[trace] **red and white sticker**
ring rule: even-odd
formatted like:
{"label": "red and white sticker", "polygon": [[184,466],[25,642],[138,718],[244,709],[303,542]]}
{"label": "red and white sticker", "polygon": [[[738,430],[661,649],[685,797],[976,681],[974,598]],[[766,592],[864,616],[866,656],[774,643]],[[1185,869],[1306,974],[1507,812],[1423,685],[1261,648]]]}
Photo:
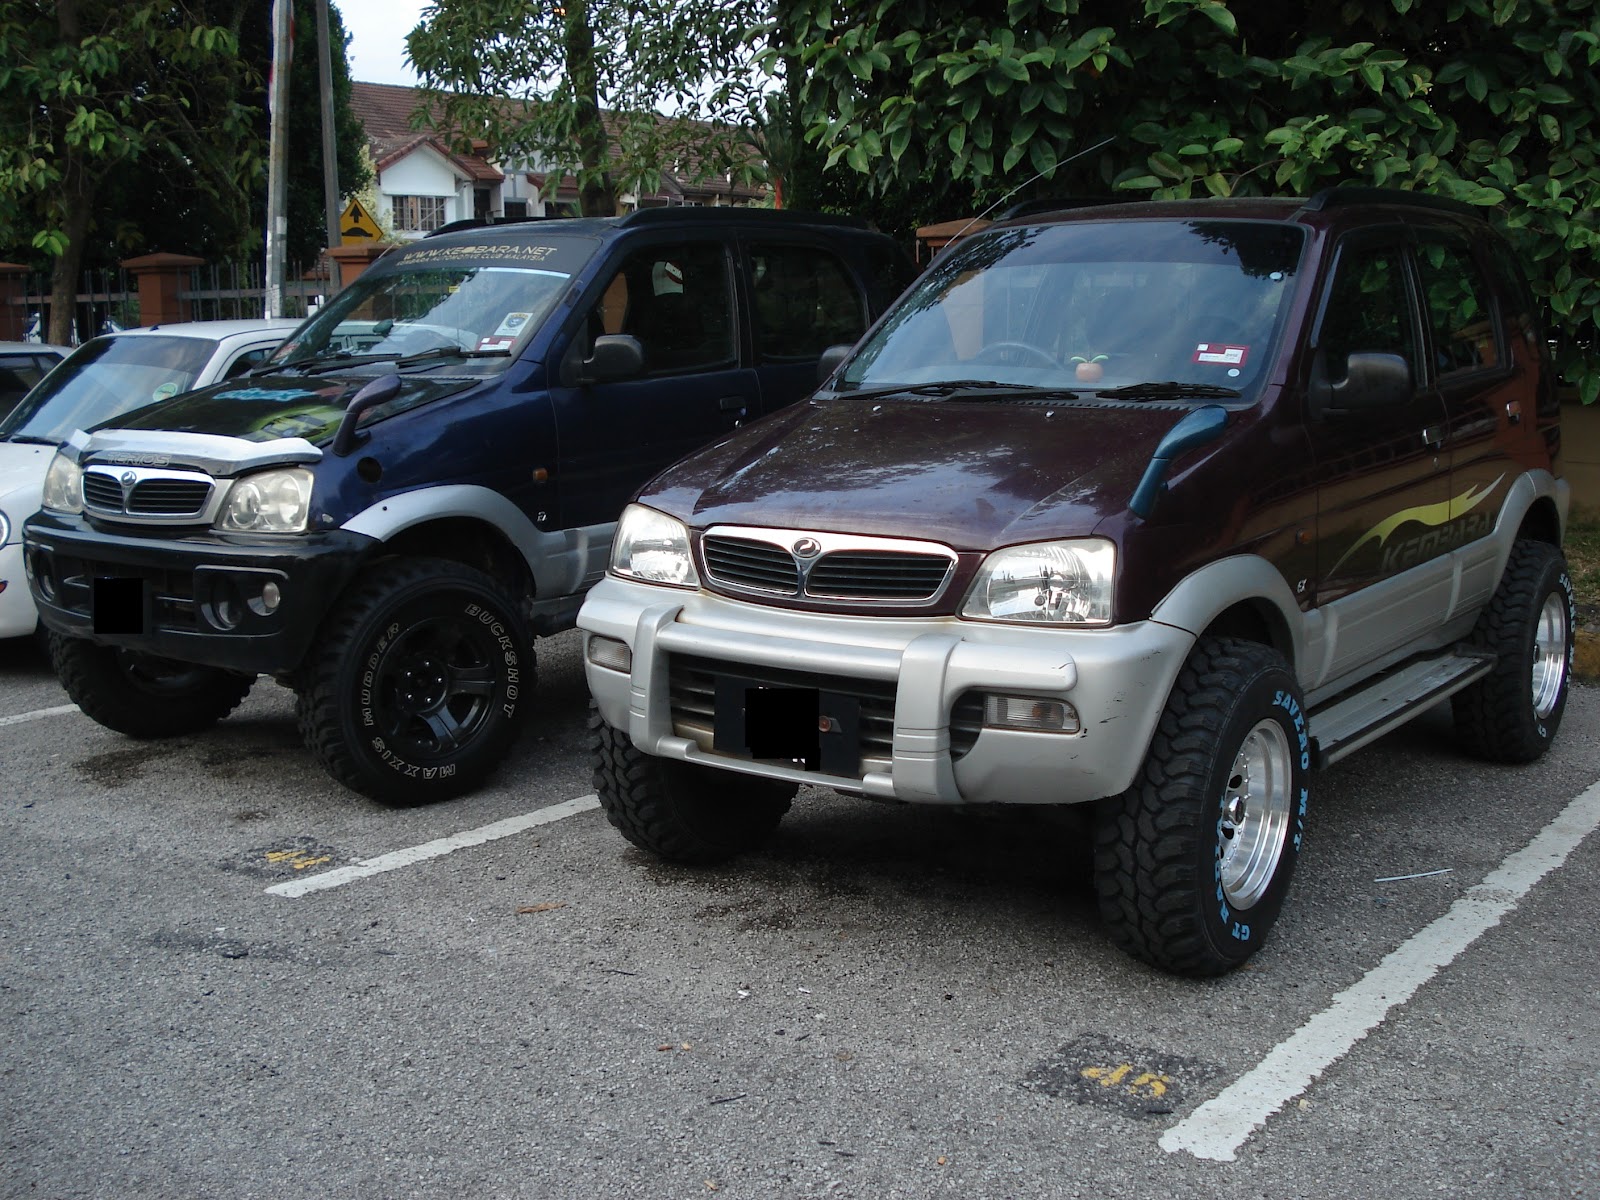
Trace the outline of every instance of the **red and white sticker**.
{"label": "red and white sticker", "polygon": [[1192,362],[1234,366],[1242,366],[1247,360],[1250,347],[1217,343],[1199,343],[1192,357]]}
{"label": "red and white sticker", "polygon": [[479,351],[509,350],[515,342],[515,337],[485,337],[480,340],[475,348]]}

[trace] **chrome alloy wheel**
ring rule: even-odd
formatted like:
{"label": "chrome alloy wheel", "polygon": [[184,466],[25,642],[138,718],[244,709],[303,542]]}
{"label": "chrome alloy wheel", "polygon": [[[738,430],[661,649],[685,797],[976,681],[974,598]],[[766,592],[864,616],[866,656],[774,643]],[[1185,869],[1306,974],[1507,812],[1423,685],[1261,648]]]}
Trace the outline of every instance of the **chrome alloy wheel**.
{"label": "chrome alloy wheel", "polygon": [[1554,709],[1566,680],[1570,633],[1565,595],[1560,591],[1552,591],[1546,598],[1539,614],[1534,633],[1534,648],[1531,673],[1531,696],[1535,716],[1541,720],[1548,718]]}
{"label": "chrome alloy wheel", "polygon": [[1262,898],[1274,878],[1291,824],[1291,749],[1286,732],[1276,720],[1260,720],[1244,739],[1235,758],[1226,785],[1219,825],[1219,880],[1226,902],[1235,909],[1248,909]]}

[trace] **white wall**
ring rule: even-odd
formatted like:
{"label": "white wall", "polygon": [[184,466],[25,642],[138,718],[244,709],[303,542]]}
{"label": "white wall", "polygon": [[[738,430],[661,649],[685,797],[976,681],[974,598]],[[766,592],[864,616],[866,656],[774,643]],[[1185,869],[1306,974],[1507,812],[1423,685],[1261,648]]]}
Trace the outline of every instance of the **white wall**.
{"label": "white wall", "polygon": [[[378,180],[379,205],[384,210],[382,215],[392,229],[394,225],[393,207],[389,197],[401,195],[446,197],[445,218],[446,223],[472,216],[472,191],[469,180],[465,180],[445,158],[429,147],[422,145],[380,173]],[[415,238],[422,235],[414,231],[395,230],[398,237]]]}

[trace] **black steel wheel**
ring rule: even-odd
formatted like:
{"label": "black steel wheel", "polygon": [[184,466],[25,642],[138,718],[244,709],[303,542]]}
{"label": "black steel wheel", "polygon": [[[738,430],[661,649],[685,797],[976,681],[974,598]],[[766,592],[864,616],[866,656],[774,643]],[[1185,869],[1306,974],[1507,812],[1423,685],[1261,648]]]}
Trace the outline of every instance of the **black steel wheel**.
{"label": "black steel wheel", "polygon": [[1114,941],[1132,956],[1174,973],[1195,976],[1221,975],[1257,952],[1282,907],[1301,847],[1308,802],[1309,735],[1298,687],[1289,666],[1270,648],[1244,640],[1206,637],[1197,643],[1177,678],[1136,781],[1124,794],[1101,801],[1096,813],[1096,887],[1102,916]]}
{"label": "black steel wheel", "polygon": [[201,732],[228,715],[240,704],[254,683],[254,677],[51,633],[47,641],[54,670],[71,699],[83,712],[102,725],[135,738],[161,738]]}
{"label": "black steel wheel", "polygon": [[594,786],[609,821],[630,843],[661,859],[687,865],[713,865],[758,847],[770,837],[790,807],[797,785],[648,756],[636,748],[627,734],[607,724],[598,713],[592,710],[590,723]]}
{"label": "black steel wheel", "polygon": [[446,799],[477,787],[511,749],[535,684],[535,661],[515,606],[486,574],[452,561],[422,558],[382,562],[358,579],[324,627],[297,682],[297,710],[302,738],[334,777],[351,788],[389,805],[413,805]]}

